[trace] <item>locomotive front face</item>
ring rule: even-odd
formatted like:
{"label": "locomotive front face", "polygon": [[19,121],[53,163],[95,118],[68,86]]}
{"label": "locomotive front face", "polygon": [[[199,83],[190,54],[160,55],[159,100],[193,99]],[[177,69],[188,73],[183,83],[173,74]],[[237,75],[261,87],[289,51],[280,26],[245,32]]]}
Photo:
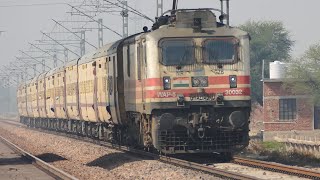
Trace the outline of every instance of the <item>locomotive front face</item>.
{"label": "locomotive front face", "polygon": [[[178,22],[175,27],[165,26],[150,34],[147,38],[148,45],[155,48],[147,48],[148,59],[148,68],[147,73],[149,77],[146,84],[151,84],[146,90],[147,110],[150,110],[154,116],[153,127],[153,144],[163,152],[167,153],[190,152],[218,152],[235,151],[244,148],[248,143],[248,122],[251,103],[250,100],[250,80],[249,37],[246,33],[238,29],[224,26],[198,30],[193,27],[189,28],[178,28]],[[155,83],[148,82],[148,80]]]}

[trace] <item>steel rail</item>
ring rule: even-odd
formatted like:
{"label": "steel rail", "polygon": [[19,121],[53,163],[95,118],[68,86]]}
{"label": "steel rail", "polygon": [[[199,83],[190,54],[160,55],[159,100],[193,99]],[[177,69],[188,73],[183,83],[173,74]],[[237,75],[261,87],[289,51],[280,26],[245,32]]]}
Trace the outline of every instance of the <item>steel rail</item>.
{"label": "steel rail", "polygon": [[250,159],[237,157],[234,157],[234,161],[233,162],[237,164],[253,167],[256,167],[277,172],[285,173],[290,175],[294,175],[296,176],[309,178],[314,179],[320,179],[320,172],[314,171],[307,169],[299,167],[290,166],[277,163],[263,161]]}
{"label": "steel rail", "polygon": [[[104,141],[100,140],[68,133],[42,129],[32,128],[32,130],[49,134],[58,135],[63,137],[67,137],[78,140],[99,145],[110,148],[114,149],[119,150],[126,153],[132,153],[139,156],[151,158],[158,161],[171,164],[185,168],[195,170],[214,175],[215,176],[228,179],[243,180],[258,180],[259,178],[229,171],[212,167],[207,166],[202,164],[192,162],[179,159],[161,155],[156,154],[133,148],[126,146],[118,145],[114,144]],[[8,120],[1,120],[0,122],[11,124],[20,127],[25,128],[31,130],[24,124],[20,123],[16,121]]]}
{"label": "steel rail", "polygon": [[32,163],[39,167],[43,170],[49,175],[59,179],[66,180],[78,180],[77,178],[55,167],[36,157],[22,149],[5,138],[1,136],[0,137],[0,141],[1,141],[7,145],[17,153],[23,156],[29,160],[31,160]]}

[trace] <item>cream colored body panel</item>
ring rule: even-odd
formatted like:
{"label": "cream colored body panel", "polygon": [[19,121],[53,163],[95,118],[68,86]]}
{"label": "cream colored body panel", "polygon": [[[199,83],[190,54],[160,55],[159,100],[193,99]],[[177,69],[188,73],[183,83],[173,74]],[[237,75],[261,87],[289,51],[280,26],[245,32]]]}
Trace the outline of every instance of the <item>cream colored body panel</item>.
{"label": "cream colored body panel", "polygon": [[78,78],[78,70],[76,62],[71,65],[65,68],[66,72],[65,76],[66,82],[66,104],[68,116],[70,119],[79,120],[80,120],[80,113],[78,107],[78,102],[77,98],[78,90],[78,82],[77,84]]}
{"label": "cream colored body panel", "polygon": [[26,88],[27,86],[23,84],[21,90],[21,112],[22,116],[26,117],[28,116],[27,107],[27,99]]}
{"label": "cream colored body panel", "polygon": [[88,120],[87,109],[86,91],[87,91],[86,83],[87,79],[87,72],[86,74],[87,68],[87,64],[80,64],[82,65],[78,65],[78,70],[79,82],[78,80],[79,86],[79,99],[80,109],[81,117],[85,120],[87,121]]}
{"label": "cream colored body panel", "polygon": [[26,104],[27,109],[27,113],[28,117],[29,117],[33,118],[34,114],[33,116],[32,100],[32,95],[33,97],[31,83],[26,83],[28,84],[26,88],[27,102],[27,106]]}
{"label": "cream colored body panel", "polygon": [[31,99],[32,113],[34,118],[39,118],[38,101],[38,94],[37,81],[38,77],[35,77],[30,84],[31,95]]}
{"label": "cream colored body panel", "polygon": [[96,72],[95,67],[96,69],[96,65],[92,65],[94,61],[87,63],[87,68],[85,72],[83,73],[86,73],[85,90],[86,101],[83,103],[85,103],[87,108],[86,109],[87,120],[89,121],[96,122],[98,121],[98,117],[96,117],[96,100],[97,102],[96,93],[96,89],[95,84],[96,86],[95,79],[95,75],[94,75]]}
{"label": "cream colored body panel", "polygon": [[45,80],[46,86],[46,107],[47,117],[50,118],[54,118],[56,117],[55,98],[55,91],[54,80],[55,78],[53,70],[46,75],[46,82]]}
{"label": "cream colored body panel", "polygon": [[[124,87],[125,98],[125,102],[127,110],[132,112],[137,111],[136,106],[136,94],[135,90],[137,86],[141,81],[141,80],[138,80],[138,76],[137,71],[137,59],[139,59],[139,54],[137,51],[138,47],[139,49],[139,44],[137,41],[135,44],[125,45],[123,48],[124,69],[125,73],[124,74],[124,83],[125,89]],[[137,80],[139,81],[138,83]]]}
{"label": "cream colored body panel", "polygon": [[107,108],[109,101],[108,95],[107,92],[107,57],[101,57],[96,60],[97,66],[96,76],[97,80],[97,97],[98,115],[100,120],[104,122],[107,122],[111,117],[109,113],[107,112]]}
{"label": "cream colored body panel", "polygon": [[23,113],[23,99],[24,97],[22,93],[23,89],[23,86],[21,85],[19,85],[17,91],[17,105],[18,113],[20,116],[24,116]]}
{"label": "cream colored body panel", "polygon": [[41,75],[40,75],[37,82],[38,82],[38,105],[39,113],[39,117],[44,118],[48,117],[47,116],[46,109],[46,97],[45,92],[46,94],[45,83],[45,75],[47,73],[45,73]]}
{"label": "cream colored body panel", "polygon": [[55,76],[54,80],[55,98],[55,104],[56,118],[65,119],[67,119],[65,107],[65,86],[64,79],[65,75],[64,71],[64,67],[61,68],[60,67],[54,75]]}

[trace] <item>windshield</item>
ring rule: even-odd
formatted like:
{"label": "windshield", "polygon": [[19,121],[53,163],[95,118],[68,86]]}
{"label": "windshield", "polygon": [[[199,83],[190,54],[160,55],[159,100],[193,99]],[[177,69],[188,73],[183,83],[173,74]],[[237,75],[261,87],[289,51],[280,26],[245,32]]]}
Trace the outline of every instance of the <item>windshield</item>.
{"label": "windshield", "polygon": [[162,53],[162,64],[169,66],[174,66],[191,65],[195,63],[194,46],[193,41],[191,40],[166,40],[161,43]]}
{"label": "windshield", "polygon": [[204,42],[203,55],[204,59],[204,63],[210,64],[227,63],[231,63],[235,62],[236,58],[237,46],[234,40],[235,39],[216,39],[212,40],[207,40]]}

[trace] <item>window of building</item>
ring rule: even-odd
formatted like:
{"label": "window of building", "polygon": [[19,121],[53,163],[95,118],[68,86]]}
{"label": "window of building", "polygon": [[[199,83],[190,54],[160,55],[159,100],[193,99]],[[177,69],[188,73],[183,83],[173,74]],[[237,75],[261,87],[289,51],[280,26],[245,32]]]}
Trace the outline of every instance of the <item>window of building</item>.
{"label": "window of building", "polygon": [[296,118],[297,112],[296,103],[296,99],[280,99],[279,102],[279,117],[280,121],[288,121],[295,120]]}

